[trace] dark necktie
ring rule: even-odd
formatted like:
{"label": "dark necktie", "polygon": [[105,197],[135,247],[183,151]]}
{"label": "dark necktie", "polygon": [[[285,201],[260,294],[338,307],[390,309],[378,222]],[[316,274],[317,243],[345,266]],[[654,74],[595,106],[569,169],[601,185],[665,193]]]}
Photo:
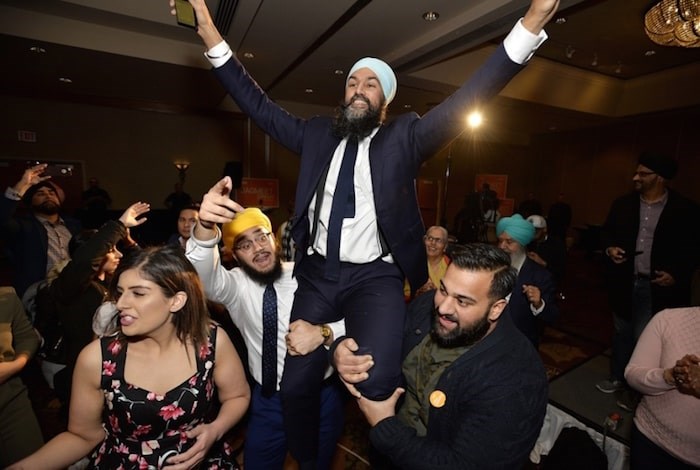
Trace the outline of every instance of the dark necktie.
{"label": "dark necktie", "polygon": [[342,226],[344,218],[353,218],[355,214],[354,169],[357,152],[357,139],[351,136],[347,142],[332,201],[328,227],[326,261],[324,277],[329,280],[335,281],[339,280],[340,263],[339,256]]}
{"label": "dark necktie", "polygon": [[266,397],[270,397],[276,392],[277,372],[277,297],[273,284],[268,284],[264,292],[263,299],[263,330],[262,353],[262,394]]}

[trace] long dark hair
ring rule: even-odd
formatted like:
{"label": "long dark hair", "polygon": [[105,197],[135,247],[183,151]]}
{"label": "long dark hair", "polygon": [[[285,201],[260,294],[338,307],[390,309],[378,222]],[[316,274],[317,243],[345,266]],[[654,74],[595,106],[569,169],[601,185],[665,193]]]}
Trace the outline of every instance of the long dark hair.
{"label": "long dark hair", "polygon": [[141,249],[132,251],[121,263],[110,284],[110,296],[115,302],[118,298],[117,285],[120,275],[127,270],[132,269],[138,270],[142,277],[158,285],[161,289],[166,298],[172,298],[177,293],[183,291],[187,296],[187,300],[183,307],[173,315],[173,321],[178,339],[185,344],[190,339],[197,348],[206,342],[210,320],[203,288],[196,270],[185,256],[183,250],[178,246],[167,245]]}

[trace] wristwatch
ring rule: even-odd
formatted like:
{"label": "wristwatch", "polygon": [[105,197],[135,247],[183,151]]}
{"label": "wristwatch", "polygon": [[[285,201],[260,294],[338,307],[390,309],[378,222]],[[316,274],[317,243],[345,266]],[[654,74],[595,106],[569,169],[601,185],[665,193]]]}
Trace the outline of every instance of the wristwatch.
{"label": "wristwatch", "polygon": [[324,324],[320,326],[321,330],[321,334],[324,340],[324,342],[328,340],[332,335],[332,331],[328,325]]}

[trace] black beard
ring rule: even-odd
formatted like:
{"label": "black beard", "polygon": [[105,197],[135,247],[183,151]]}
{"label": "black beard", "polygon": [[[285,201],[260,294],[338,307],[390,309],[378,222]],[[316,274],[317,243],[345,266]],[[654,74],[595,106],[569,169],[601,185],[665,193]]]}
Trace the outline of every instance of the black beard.
{"label": "black beard", "polygon": [[361,117],[349,119],[349,105],[341,104],[338,109],[332,128],[333,135],[341,139],[347,137],[356,137],[358,141],[370,135],[373,130],[381,124],[383,115],[381,108],[376,108],[368,104],[368,109]]}
{"label": "black beard", "polygon": [[45,201],[40,204],[33,207],[33,211],[40,214],[47,215],[54,215],[60,212],[60,206],[55,203],[51,201]]}
{"label": "black beard", "polygon": [[490,326],[490,322],[488,318],[488,312],[483,315],[476,323],[467,328],[461,328],[459,326],[444,336],[440,336],[436,330],[438,314],[436,309],[433,316],[433,327],[431,331],[431,337],[433,341],[437,343],[440,347],[447,348],[468,347],[473,345],[482,339],[488,331]]}
{"label": "black beard", "polygon": [[243,262],[239,263],[244,272],[252,279],[262,285],[267,285],[272,283],[282,276],[282,267],[281,260],[278,256],[273,267],[270,271],[264,273],[256,270],[251,266]]}

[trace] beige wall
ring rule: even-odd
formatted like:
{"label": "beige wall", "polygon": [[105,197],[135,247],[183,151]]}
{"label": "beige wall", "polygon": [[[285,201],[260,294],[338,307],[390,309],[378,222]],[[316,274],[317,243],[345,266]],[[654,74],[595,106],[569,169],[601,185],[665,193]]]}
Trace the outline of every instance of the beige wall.
{"label": "beige wall", "polygon": [[[162,208],[164,200],[178,179],[178,173],[172,163],[177,160],[188,160],[191,164],[186,176],[185,190],[195,199],[200,199],[203,194],[222,174],[225,162],[229,160],[241,160],[245,146],[244,119],[231,114],[212,116],[168,113],[0,96],[0,105],[3,110],[0,120],[1,150],[0,156],[41,160],[76,160],[84,162],[85,178],[96,176],[112,196],[114,208],[124,208],[136,200],[148,201],[156,208]],[[35,131],[37,135],[37,143],[17,142],[18,129]]]}
{"label": "beige wall", "polygon": [[[177,172],[171,163],[179,158],[191,161],[185,190],[198,199],[220,176],[226,160],[242,160],[244,176],[279,179],[281,208],[270,213],[275,228],[287,217],[286,202],[294,198],[298,161],[296,156],[265,136],[245,118],[229,113],[213,115],[177,114],[0,96],[3,111],[0,123],[2,157],[84,161],[86,177],[97,176],[112,195],[115,208],[122,208],[137,199],[145,199],[159,208],[177,179]],[[646,149],[663,151],[679,160],[681,171],[672,186],[700,202],[700,186],[696,181],[700,171],[700,157],[695,130],[700,119],[700,107],[666,114],[625,119],[612,126],[570,132],[533,136],[530,146],[477,141],[464,136],[452,144],[446,220],[451,225],[467,191],[473,190],[474,176],[479,173],[508,174],[508,197],[514,198],[516,206],[531,191],[540,199],[546,209],[562,191],[573,209],[574,225],[601,224],[613,198],[631,189],[631,176],[639,150]],[[448,152],[446,148],[423,166],[419,177],[443,182]],[[35,130],[39,138],[36,144],[17,143],[17,129]]]}

